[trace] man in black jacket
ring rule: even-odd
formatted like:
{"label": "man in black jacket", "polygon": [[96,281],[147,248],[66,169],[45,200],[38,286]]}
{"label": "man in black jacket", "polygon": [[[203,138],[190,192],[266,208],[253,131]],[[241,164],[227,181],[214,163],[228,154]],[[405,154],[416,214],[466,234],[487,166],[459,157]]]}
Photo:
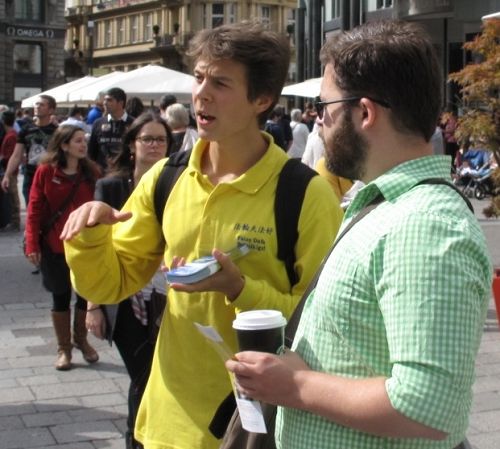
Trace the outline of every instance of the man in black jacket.
{"label": "man in black jacket", "polygon": [[122,138],[128,128],[134,119],[125,110],[125,106],[127,98],[125,92],[121,89],[116,87],[108,90],[104,96],[104,102],[105,114],[93,123],[91,134],[88,146],[88,154],[91,159],[95,161],[106,171],[114,158],[120,151],[122,143]]}

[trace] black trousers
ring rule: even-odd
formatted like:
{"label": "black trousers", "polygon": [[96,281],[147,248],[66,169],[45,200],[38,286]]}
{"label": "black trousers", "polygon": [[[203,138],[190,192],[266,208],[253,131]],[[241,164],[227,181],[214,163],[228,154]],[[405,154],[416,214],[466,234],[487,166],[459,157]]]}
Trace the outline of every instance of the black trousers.
{"label": "black trousers", "polygon": [[113,335],[113,339],[124,363],[131,380],[128,395],[128,411],[127,426],[128,428],[127,435],[132,436],[139,406],[150,374],[154,350],[154,345],[149,341],[148,336],[147,326],[143,326],[135,316],[132,309],[130,300],[125,300],[119,304],[117,317]]}

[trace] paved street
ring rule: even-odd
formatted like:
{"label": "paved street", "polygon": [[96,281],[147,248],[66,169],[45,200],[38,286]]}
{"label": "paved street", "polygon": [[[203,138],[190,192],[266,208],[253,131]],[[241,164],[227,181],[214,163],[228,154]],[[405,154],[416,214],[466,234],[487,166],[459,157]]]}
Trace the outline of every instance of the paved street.
{"label": "paved street", "polygon": [[[0,280],[2,288],[0,295],[0,449],[30,449],[34,448],[55,449],[96,449],[101,448],[124,449],[122,433],[125,429],[127,378],[123,365],[115,348],[91,338],[99,353],[101,361],[90,367],[77,350],[73,352],[74,369],[67,372],[56,371],[53,367],[55,355],[55,339],[50,319],[50,296],[42,287],[39,275],[31,275],[32,267],[21,254],[21,233],[0,233]],[[474,449],[500,449],[500,333],[494,307],[491,303],[477,364],[477,373],[473,409],[468,436]],[[487,236],[494,264],[500,267],[500,220],[482,220],[481,224]],[[478,214],[487,202],[473,201]]]}

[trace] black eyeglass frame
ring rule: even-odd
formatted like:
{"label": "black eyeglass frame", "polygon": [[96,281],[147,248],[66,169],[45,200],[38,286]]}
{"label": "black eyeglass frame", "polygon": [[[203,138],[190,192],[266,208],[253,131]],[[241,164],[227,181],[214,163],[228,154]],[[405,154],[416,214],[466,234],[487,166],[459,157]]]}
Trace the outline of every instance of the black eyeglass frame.
{"label": "black eyeglass frame", "polygon": [[164,145],[168,143],[168,136],[156,136],[158,137],[150,136],[137,136],[135,139],[148,146],[152,145],[156,142],[159,145]]}
{"label": "black eyeglass frame", "polygon": [[322,120],[325,107],[327,105],[338,103],[354,101],[358,101],[363,98],[367,98],[372,101],[386,108],[390,108],[389,103],[385,101],[372,98],[368,96],[362,96],[348,97],[336,100],[322,101],[318,95],[315,99],[314,106],[319,118]]}

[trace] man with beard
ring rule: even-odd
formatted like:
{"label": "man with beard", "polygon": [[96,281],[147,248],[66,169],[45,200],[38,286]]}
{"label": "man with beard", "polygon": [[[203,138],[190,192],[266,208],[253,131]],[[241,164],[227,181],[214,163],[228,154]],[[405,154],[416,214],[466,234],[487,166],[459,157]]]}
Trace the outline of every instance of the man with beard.
{"label": "man with beard", "polygon": [[440,108],[440,69],[430,39],[416,24],[391,21],[366,24],[326,41],[320,55],[325,67],[317,111],[323,118],[326,155],[330,169],[341,176],[366,182],[347,209],[339,238],[323,268],[315,288],[306,302],[292,348],[281,357],[252,351],[236,354],[237,361],[226,361],[226,367],[236,375],[242,394],[279,406],[276,424],[276,447],[290,449],[380,449],[449,449],[463,446],[472,398],[474,365],[490,295],[492,269],[485,241],[478,223],[464,201],[452,186],[439,184],[438,180],[450,181],[449,156],[433,156],[430,141]]}

